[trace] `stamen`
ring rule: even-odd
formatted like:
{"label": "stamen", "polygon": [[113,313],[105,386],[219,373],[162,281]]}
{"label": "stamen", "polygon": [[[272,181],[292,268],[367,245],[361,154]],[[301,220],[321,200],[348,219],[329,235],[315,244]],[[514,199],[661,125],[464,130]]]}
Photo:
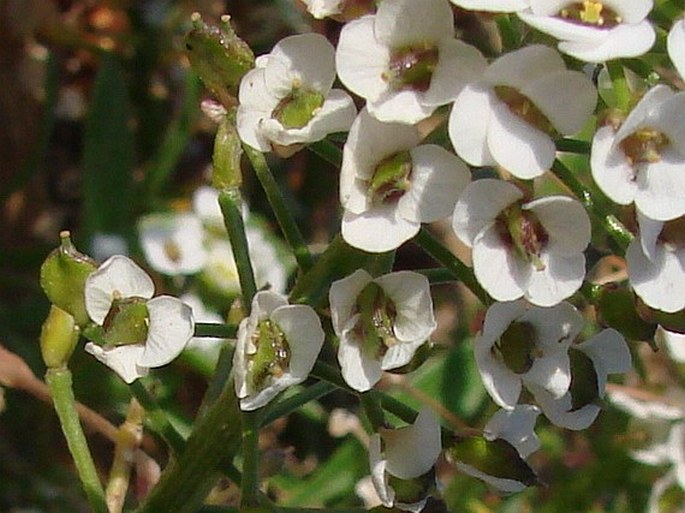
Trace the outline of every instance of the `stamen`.
{"label": "stamen", "polygon": [[572,3],[560,10],[557,16],[558,17],[573,23],[584,25],[593,26],[597,28],[608,29],[621,24],[623,20],[619,14],[604,5],[601,1],[595,0],[584,0],[581,2],[576,2]]}

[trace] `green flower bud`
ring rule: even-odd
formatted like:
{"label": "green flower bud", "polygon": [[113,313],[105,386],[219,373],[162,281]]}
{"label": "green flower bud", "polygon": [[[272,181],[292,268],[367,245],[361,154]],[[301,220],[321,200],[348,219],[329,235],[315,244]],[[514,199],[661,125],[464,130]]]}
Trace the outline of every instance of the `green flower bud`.
{"label": "green flower bud", "polygon": [[235,104],[235,94],[241,79],[254,65],[255,57],[249,46],[237,36],[230,24],[230,16],[226,15],[222,16],[220,27],[207,25],[202,19],[199,13],[194,13],[191,18],[194,27],[185,36],[186,53],[193,69],[200,77],[204,84],[217,98],[224,106],[228,107]]}
{"label": "green flower bud", "polygon": [[242,176],[240,163],[242,154],[241,142],[237,133],[232,115],[226,117],[219,126],[215,139],[213,155],[213,170],[212,178],[213,186],[219,190],[226,189],[238,189],[242,183]]}
{"label": "green flower bud", "polygon": [[48,368],[60,368],[66,365],[75,347],[79,337],[80,329],[75,323],[74,318],[68,313],[55,305],[51,305],[50,311],[41,329],[40,342],[41,353],[45,364]]}
{"label": "green flower bud", "polygon": [[40,283],[49,300],[55,305],[73,316],[77,325],[83,327],[89,323],[89,318],[85,306],[84,291],[86,278],[97,269],[95,262],[88,257],[78,252],[73,245],[68,230],[60,233],[61,245],[49,255],[41,266]]}
{"label": "green flower bud", "polygon": [[657,327],[656,323],[650,321],[638,310],[634,294],[626,288],[612,284],[608,284],[601,289],[597,303],[599,319],[602,324],[615,329],[630,340],[637,340],[652,341]]}

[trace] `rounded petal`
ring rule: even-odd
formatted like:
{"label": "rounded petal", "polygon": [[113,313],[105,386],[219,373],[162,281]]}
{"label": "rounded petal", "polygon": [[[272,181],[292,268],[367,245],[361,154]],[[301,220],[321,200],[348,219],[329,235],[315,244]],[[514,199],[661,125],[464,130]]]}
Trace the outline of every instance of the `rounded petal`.
{"label": "rounded petal", "polygon": [[653,259],[651,261],[644,255],[639,240],[632,240],[626,252],[626,258],[629,280],[637,295],[649,306],[666,312],[673,313],[685,308],[685,294],[682,293],[685,288],[685,251],[670,251],[662,245],[658,246]]}
{"label": "rounded petal", "polygon": [[480,179],[467,185],[456,204],[453,216],[453,229],[458,238],[466,245],[472,246],[477,235],[492,224],[502,210],[523,197],[521,190],[513,184],[503,180],[491,179]]}
{"label": "rounded petal", "polygon": [[572,430],[582,430],[588,428],[594,421],[600,411],[600,407],[594,404],[589,404],[575,410],[572,409],[572,402],[571,395],[568,393],[557,399],[551,394],[544,389],[539,387],[530,387],[533,393],[536,401],[540,406],[544,414],[554,425]]}
{"label": "rounded petal", "polygon": [[386,471],[401,479],[412,479],[427,473],[435,464],[442,449],[439,418],[430,408],[423,407],[417,416],[414,424],[399,429],[387,430],[381,430],[381,436],[385,444]]}
{"label": "rounded petal", "polygon": [[241,80],[239,90],[239,105],[247,112],[259,112],[268,117],[278,104],[281,99],[272,95],[266,84],[265,72],[265,68],[261,67],[257,67],[247,72]]}
{"label": "rounded petal", "polygon": [[386,466],[387,462],[383,457],[381,451],[381,436],[374,432],[369,438],[368,453],[369,451],[369,464],[371,472],[371,477],[374,488],[383,505],[389,508],[394,505],[395,495],[393,488],[389,486],[386,471]]}
{"label": "rounded petal", "polygon": [[379,5],[375,20],[374,29],[377,40],[387,47],[394,48],[399,48],[423,42],[436,42],[444,38],[453,37],[454,33],[454,27],[453,16],[449,4],[444,0],[423,0],[419,2],[412,0],[390,0]]}
{"label": "rounded petal", "polygon": [[527,487],[524,483],[511,479],[494,477],[470,465],[468,465],[457,460],[454,464],[458,469],[466,474],[477,478],[503,493],[508,494],[521,492]]}
{"label": "rounded petal", "polygon": [[685,334],[678,333],[669,331],[659,327],[658,333],[660,338],[666,347],[669,354],[673,360],[679,363],[685,363]]}
{"label": "rounded petal", "polygon": [[341,337],[345,327],[356,310],[358,296],[367,284],[372,281],[371,275],[363,269],[358,269],[348,276],[332,283],[329,292],[329,301],[333,328],[337,336]]}
{"label": "rounded petal", "polygon": [[648,52],[656,40],[656,33],[650,22],[646,20],[634,25],[621,24],[609,30],[605,37],[600,41],[576,41],[572,40],[559,42],[559,51],[586,62],[599,63],[618,58],[638,57]]}
{"label": "rounded petal", "polygon": [[263,320],[271,316],[272,312],[278,308],[288,304],[288,300],[284,295],[270,291],[260,291],[255,294],[252,303],[251,317],[255,317],[258,320]]}
{"label": "rounded petal", "polygon": [[87,279],[85,285],[85,301],[86,309],[91,319],[99,325],[103,323],[111,307],[115,293],[123,298],[136,297],[148,299],[154,295],[154,283],[144,270],[127,257],[119,255],[115,255],[107,260],[94,272]]}
{"label": "rounded petal", "polygon": [[453,104],[448,123],[448,131],[451,142],[457,154],[471,165],[478,166],[492,165],[496,163],[488,148],[487,139],[487,129],[492,109],[492,102],[496,101],[491,90],[482,84],[475,83],[468,85],[461,91]]}
{"label": "rounded petal", "polygon": [[265,69],[265,79],[267,83],[277,83],[285,77],[282,70],[277,67],[272,67],[271,62],[278,61],[284,63],[288,72],[286,76],[289,82],[287,91],[293,88],[292,79],[297,80],[303,87],[315,90],[325,95],[330,91],[336,75],[335,68],[335,50],[332,45],[323,35],[314,33],[307,33],[287,37],[279,41],[271,51],[271,59]]}
{"label": "rounded petal", "polygon": [[508,410],[512,410],[518,401],[521,390],[521,381],[520,377],[511,371],[508,367],[493,356],[492,349],[494,342],[481,336],[476,339],[474,343],[474,352],[476,363],[478,367],[484,387],[492,398],[499,406]]}
{"label": "rounded petal", "polygon": [[[154,214],[146,216],[139,221],[140,242],[146,258],[151,267],[161,273],[170,275],[191,274],[199,272],[204,266],[207,260],[207,253],[204,247],[203,240],[204,234],[200,218],[190,213],[184,214]],[[176,254],[171,255],[168,249],[170,245],[177,250]]]}
{"label": "rounded petal", "polygon": [[506,85],[517,89],[521,89],[538,78],[564,71],[566,69],[561,55],[553,49],[544,45],[530,45],[515,51],[507,53],[495,60],[487,69],[483,77],[484,81],[492,85]]}
{"label": "rounded petal", "polygon": [[539,439],[534,431],[537,418],[540,414],[540,410],[537,406],[526,404],[517,405],[513,410],[500,410],[494,414],[483,429],[483,437],[488,440],[502,439],[510,443],[518,452],[522,459],[526,459],[529,455],[538,450],[541,444]]}
{"label": "rounded petal", "polygon": [[610,199],[621,205],[630,204],[634,199],[637,189],[637,185],[635,181],[635,171],[621,150],[614,147],[615,133],[612,127],[606,126],[597,130],[592,142],[590,166],[593,179],[598,186]]}
{"label": "rounded petal", "polygon": [[668,35],[667,44],[668,53],[671,60],[681,77],[685,77],[685,20],[682,19],[674,23]]}
{"label": "rounded petal", "polygon": [[661,106],[667,101],[674,96],[673,91],[667,86],[662,84],[658,84],[647,91],[630,113],[618,130],[613,144],[615,148],[625,138],[643,126],[652,124],[652,116],[660,111]]}
{"label": "rounded petal", "polygon": [[[553,5],[559,5],[563,6],[569,3],[565,0],[561,1],[546,2],[546,0],[533,0],[531,7],[533,12],[523,11],[517,13],[518,17],[527,24],[562,41],[571,41],[601,44],[606,37],[606,30],[587,25],[583,25],[555,17],[555,14],[560,10]],[[544,11],[548,11],[548,7],[554,9],[550,14],[538,15],[538,6],[546,3],[550,4],[544,6]]]}
{"label": "rounded petal", "polygon": [[584,251],[591,239],[591,226],[588,214],[579,202],[567,196],[546,196],[532,201],[522,206],[522,210],[529,210],[534,213],[546,231],[549,238],[548,245],[554,246],[554,251],[576,253]]}
{"label": "rounded petal", "polygon": [[[346,383],[352,388],[358,391],[363,392],[370,390],[381,378],[382,372],[380,361],[370,357],[365,354],[362,349],[362,342],[355,338],[351,328],[341,336],[337,356],[341,369],[342,375]],[[355,326],[359,315],[352,317],[348,325],[352,327]]]}
{"label": "rounded petal", "polygon": [[685,215],[685,174],[682,170],[685,166],[685,157],[672,150],[667,150],[661,153],[661,160],[642,165],[637,177],[637,190],[635,194],[635,205],[645,216],[658,221],[667,221]]}
{"label": "rounded petal", "polygon": [[85,346],[85,351],[95,356],[95,358],[109,367],[121,377],[125,382],[129,384],[139,378],[148,375],[149,368],[137,364],[145,349],[144,344],[139,344],[120,346],[106,349],[89,341]]}
{"label": "rounded petal", "polygon": [[367,107],[370,114],[380,121],[388,123],[399,123],[413,125],[429,117],[435,110],[437,106],[424,103],[422,94],[412,90],[388,90],[376,98],[367,100]]}
{"label": "rounded petal", "polygon": [[412,359],[417,350],[427,341],[425,340],[416,340],[412,342],[401,342],[391,346],[383,356],[381,363],[381,369],[385,371],[396,369],[408,364]]}
{"label": "rounded petal", "polygon": [[342,225],[342,236],[347,243],[356,248],[373,253],[386,252],[397,248],[417,234],[420,229],[420,223],[412,222],[397,216],[397,205],[382,205],[359,215],[347,211],[343,214]]}
{"label": "rounded petal", "polygon": [[465,9],[471,10],[506,13],[518,11],[528,7],[528,2],[525,0],[451,0],[452,3]]}
{"label": "rounded petal", "polygon": [[570,363],[567,351],[555,351],[546,353],[541,357],[536,358],[530,370],[523,375],[523,380],[526,386],[537,386],[547,391],[556,399],[561,398],[569,389],[571,380]]}
{"label": "rounded petal", "polygon": [[606,329],[575,347],[589,356],[594,365],[598,381],[598,390],[600,398],[604,396],[608,374],[622,373],[628,372],[632,367],[632,359],[630,351],[624,337],[617,331],[613,329]]}
{"label": "rounded petal", "polygon": [[503,102],[494,102],[487,133],[488,147],[492,156],[497,163],[509,171],[515,176],[522,179],[531,179],[541,175],[550,168],[556,155],[556,149],[553,141],[548,135],[523,120],[511,112],[509,108]]}
{"label": "rounded petal", "polygon": [[305,381],[312,369],[323,344],[325,336],[319,317],[309,305],[286,305],[275,309],[271,315],[272,321],[277,324],[284,334],[290,348],[290,359],[288,373],[299,382]]}
{"label": "rounded petal", "polygon": [[563,302],[551,307],[531,307],[518,319],[535,325],[536,335],[536,343],[541,349],[544,355],[560,352],[566,353],[569,346],[581,331],[585,321],[576,308],[568,302]]}
{"label": "rounded petal", "polygon": [[261,127],[262,122],[266,119],[270,119],[270,113],[259,110],[250,110],[240,105],[238,108],[236,116],[236,127],[239,137],[243,142],[256,149],[262,152],[267,152],[271,151],[271,146],[269,141],[262,132]]}
{"label": "rounded petal", "polygon": [[138,362],[141,366],[150,367],[157,367],[167,364],[177,357],[183,350],[194,334],[194,320],[191,308],[177,298],[163,295],[150,300],[147,304],[149,319],[148,335],[145,344],[145,349]]}
{"label": "rounded petal", "polygon": [[538,306],[549,307],[557,304],[573,295],[581,286],[586,273],[584,253],[570,254],[563,250],[550,250],[541,252],[540,259],[545,269],[539,270],[532,268],[526,285],[525,298],[532,303]]}
{"label": "rounded petal", "polygon": [[422,223],[429,223],[448,217],[453,211],[458,198],[470,180],[470,172],[468,168],[458,157],[438,145],[421,145],[411,150],[412,165],[410,189],[398,201],[398,212],[400,216],[411,221]]}

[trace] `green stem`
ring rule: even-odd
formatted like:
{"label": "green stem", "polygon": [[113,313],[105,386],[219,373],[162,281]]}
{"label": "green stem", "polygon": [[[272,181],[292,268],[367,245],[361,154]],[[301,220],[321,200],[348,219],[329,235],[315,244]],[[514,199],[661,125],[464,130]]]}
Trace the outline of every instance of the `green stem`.
{"label": "green stem", "polygon": [[589,142],[580,140],[565,138],[555,139],[556,150],[560,152],[573,153],[578,154],[589,155],[590,153],[591,144]]}
{"label": "green stem", "polygon": [[257,289],[251,262],[248,249],[248,245],[241,210],[241,197],[239,189],[227,189],[219,192],[219,202],[230,241],[239,277],[243,299],[243,306],[248,313],[251,307],[252,299],[256,293]]}
{"label": "green stem", "polygon": [[598,205],[591,191],[578,179],[576,175],[561,162],[556,159],[552,167],[553,173],[572,191],[585,207],[588,212],[595,217],[605,230],[613,239],[618,245],[621,250],[625,251],[633,236],[617,218],[612,214],[608,213]]}
{"label": "green stem", "polygon": [[187,441],[185,450],[176,458],[172,459],[164,471],[158,484],[154,487],[146,500],[136,511],[140,513],[156,513],[170,511],[177,513],[189,513],[197,511],[219,477],[221,465],[235,454],[239,446],[241,438],[241,418],[232,384],[229,380],[216,402],[209,407],[205,413],[196,420],[193,431]]}
{"label": "green stem", "polygon": [[91,507],[97,513],[107,513],[107,507],[104,492],[79,420],[75,398],[73,394],[71,373],[66,367],[48,369],[46,376],[46,381],[49,386],[55,409],[59,418],[61,426],[83,487]]}
{"label": "green stem", "polygon": [[321,361],[317,361],[314,366],[311,375],[319,379],[327,382],[339,388],[347,391],[354,395],[359,395],[359,393],[351,389],[344,380],[339,370],[335,367],[327,363]]}
{"label": "green stem", "polygon": [[340,169],[342,162],[342,151],[332,142],[327,139],[325,139],[311,144],[307,146],[310,151],[320,157],[327,162],[333,165],[336,169]]}
{"label": "green stem", "polygon": [[451,283],[456,281],[454,274],[447,269],[443,268],[430,268],[428,269],[420,269],[413,271],[425,276],[429,281],[430,285],[435,285],[447,283]]}
{"label": "green stem", "polygon": [[136,379],[129,387],[132,393],[146,412],[146,417],[150,424],[153,431],[159,434],[162,438],[173,451],[178,454],[183,452],[185,445],[185,441],[182,435],[173,426],[165,413],[159,406],[154,398],[140,381]]}
{"label": "green stem", "polygon": [[418,234],[412,240],[437,261],[443,265],[459,280],[485,305],[489,305],[492,301],[485,291],[476,280],[472,270],[456,257],[446,248],[423,226]]}
{"label": "green stem", "polygon": [[257,505],[259,498],[259,449],[258,445],[259,437],[260,411],[246,411],[242,413],[243,426],[242,435],[242,447],[243,461],[242,478],[241,501],[241,509]]}
{"label": "green stem", "polygon": [[321,381],[305,388],[300,392],[295,395],[276,403],[269,407],[266,413],[261,419],[261,427],[265,426],[279,418],[288,415],[307,403],[311,401],[316,400],[329,394],[337,389],[337,387],[327,382]]}
{"label": "green stem", "polygon": [[612,60],[607,63],[608,72],[611,79],[616,100],[616,107],[621,110],[627,113],[630,109],[632,99],[632,95],[625,74],[623,64],[618,60]]}
{"label": "green stem", "polygon": [[380,395],[374,390],[370,390],[360,395],[360,399],[361,405],[372,427],[374,432],[378,432],[379,429],[387,427],[381,401]]}
{"label": "green stem", "polygon": [[285,238],[293,252],[299,268],[303,271],[307,271],[312,267],[314,262],[301,233],[290,211],[287,207],[278,185],[275,180],[262,153],[247,145],[244,145],[244,150],[250,161],[263,188]]}
{"label": "green stem", "polygon": [[200,323],[196,322],[195,325],[194,337],[224,338],[235,338],[237,334],[237,326],[228,324],[206,323]]}
{"label": "green stem", "polygon": [[520,36],[514,26],[508,14],[504,14],[496,16],[495,20],[500,33],[500,35],[502,42],[502,48],[503,52],[518,48],[520,45]]}

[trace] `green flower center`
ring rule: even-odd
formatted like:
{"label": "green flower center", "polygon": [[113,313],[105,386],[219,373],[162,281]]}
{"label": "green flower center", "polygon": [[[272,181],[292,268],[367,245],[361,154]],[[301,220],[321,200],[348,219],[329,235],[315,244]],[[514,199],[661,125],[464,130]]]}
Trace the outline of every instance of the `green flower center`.
{"label": "green flower center", "polygon": [[373,203],[380,204],[398,200],[410,187],[411,183],[409,179],[412,171],[412,159],[409,151],[403,151],[392,155],[381,161],[376,167],[373,175],[369,183],[368,193]]}
{"label": "green flower center", "polygon": [[271,379],[280,377],[288,370],[291,356],[290,347],[283,332],[278,325],[267,319],[259,322],[257,329],[252,336],[252,342],[256,348],[256,352],[248,357],[248,375],[254,390],[261,390],[270,384]]}
{"label": "green flower center", "polygon": [[611,9],[605,6],[601,1],[595,0],[583,0],[585,1],[572,3],[565,7],[558,13],[557,17],[561,18],[574,23],[608,29],[613,27],[622,23],[622,19],[620,15]]}
{"label": "green flower center", "polygon": [[648,127],[644,127],[636,131],[621,141],[619,145],[629,163],[632,165],[643,163],[653,163],[661,160],[661,153],[670,143],[668,137],[661,131]]}
{"label": "green flower center", "polygon": [[533,213],[521,209],[519,205],[515,204],[503,211],[497,219],[497,230],[504,243],[514,247],[518,255],[526,261],[531,263],[538,270],[544,270],[545,266],[540,257],[541,252],[548,242],[548,235],[541,223]]}
{"label": "green flower center", "polygon": [[397,49],[391,55],[387,71],[383,73],[382,77],[390,86],[394,90],[412,90],[420,92],[424,92],[428,90],[435,69],[439,59],[439,50],[434,46],[425,42],[425,44],[411,45]]}
{"label": "green flower center", "polygon": [[294,84],[291,93],[280,101],[272,113],[272,118],[277,119],[286,129],[301,128],[307,125],[316,114],[323,104],[325,99],[322,93],[303,88],[298,84]]}
{"label": "green flower center", "polygon": [[372,281],[362,290],[357,299],[357,307],[361,318],[355,328],[362,342],[365,353],[377,359],[383,357],[389,348],[397,343],[394,333],[394,325],[397,313],[395,304],[385,293],[381,287]]}
{"label": "green flower center", "polygon": [[510,370],[517,374],[524,374],[530,370],[536,358],[542,355],[537,347],[536,342],[537,334],[534,326],[527,322],[513,322],[499,338],[492,350]]}
{"label": "green flower center", "polygon": [[531,100],[516,89],[512,87],[499,85],[494,87],[495,93],[500,100],[505,103],[512,113],[527,123],[550,135],[554,135],[556,132],[553,125],[545,115]]}
{"label": "green flower center", "polygon": [[115,346],[144,343],[147,339],[149,324],[149,313],[145,299],[134,297],[123,299],[115,298],[109,311],[103,323],[103,340],[106,346]]}

